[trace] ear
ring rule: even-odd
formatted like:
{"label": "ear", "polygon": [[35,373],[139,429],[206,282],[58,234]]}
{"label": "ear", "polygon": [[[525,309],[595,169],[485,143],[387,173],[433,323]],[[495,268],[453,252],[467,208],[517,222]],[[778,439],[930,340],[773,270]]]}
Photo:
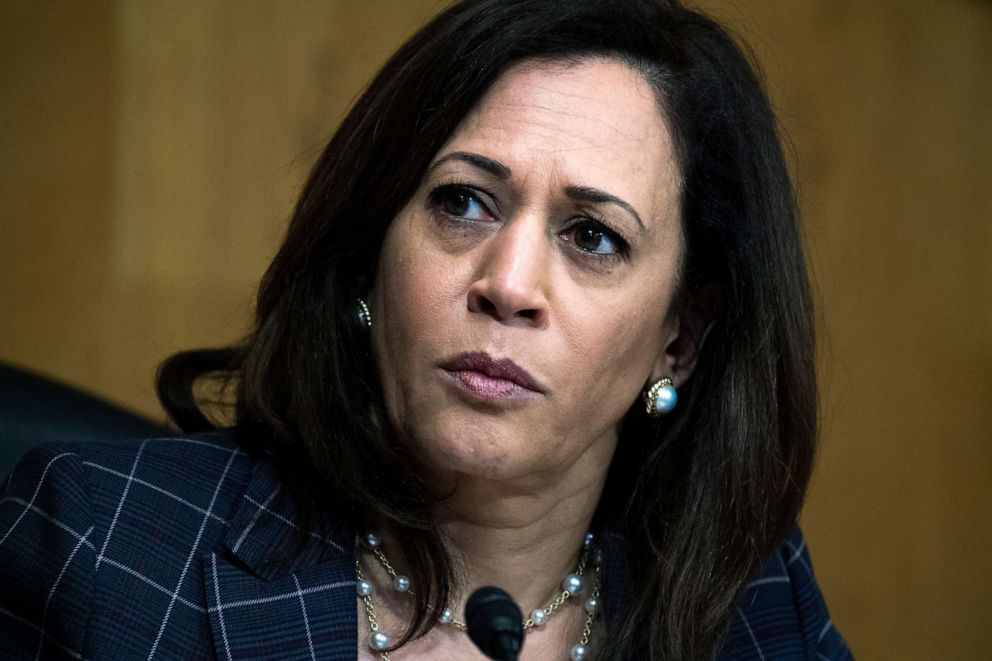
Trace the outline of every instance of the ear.
{"label": "ear", "polygon": [[666,326],[663,348],[652,370],[650,384],[666,376],[672,380],[674,386],[678,388],[686,383],[694,371],[701,349],[712,326],[719,303],[719,289],[715,283],[710,283],[697,287],[689,296],[689,300],[673,311],[671,320]]}

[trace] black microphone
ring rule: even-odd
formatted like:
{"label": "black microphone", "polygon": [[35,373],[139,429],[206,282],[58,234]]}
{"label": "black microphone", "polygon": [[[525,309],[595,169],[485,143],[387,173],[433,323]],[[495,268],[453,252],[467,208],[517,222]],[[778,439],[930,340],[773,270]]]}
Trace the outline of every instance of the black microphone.
{"label": "black microphone", "polygon": [[478,588],[468,599],[465,610],[466,623],[469,637],[486,656],[497,661],[517,661],[523,642],[522,614],[520,608],[506,592],[499,588],[491,586]]}

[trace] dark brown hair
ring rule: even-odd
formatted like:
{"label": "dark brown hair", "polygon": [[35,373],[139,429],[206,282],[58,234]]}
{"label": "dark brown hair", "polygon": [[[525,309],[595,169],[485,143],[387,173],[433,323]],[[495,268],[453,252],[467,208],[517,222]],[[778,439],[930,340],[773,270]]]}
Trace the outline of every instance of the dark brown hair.
{"label": "dark brown hair", "polygon": [[467,113],[509,64],[530,58],[576,61],[595,56],[618,58],[639,70],[656,90],[675,140],[682,179],[682,221],[686,245],[679,302],[688,317],[703,318],[709,330],[693,376],[680,390],[677,412],[650,420],[634,406],[626,417],[596,521],[609,521],[625,536],[630,587],[624,613],[608,622],[611,644],[600,652],[601,659],[703,659],[715,653],[744,584],[797,519],[810,473],[817,433],[812,308],[794,197],[773,115],[753,67],[729,34],[712,20],[671,0],[468,0],[451,6],[402,46],[362,94],[318,160],[297,204],[285,240],[259,286],[255,325],[243,342],[230,348],[183,352],[164,362],[159,375],[159,395],[174,420],[186,431],[213,427],[194,395],[193,383],[219,376],[234,384],[235,421],[250,447],[265,451],[277,461],[311,526],[320,525],[322,507],[362,528],[371,513],[389,522],[406,554],[418,590],[416,615],[408,636],[424,633],[437,618],[427,603],[446,603],[453,578],[450,559],[432,519],[430,492],[412,471],[409,450],[389,429],[367,334],[356,317],[356,299],[368,291],[387,226],[417,187],[430,160]]}

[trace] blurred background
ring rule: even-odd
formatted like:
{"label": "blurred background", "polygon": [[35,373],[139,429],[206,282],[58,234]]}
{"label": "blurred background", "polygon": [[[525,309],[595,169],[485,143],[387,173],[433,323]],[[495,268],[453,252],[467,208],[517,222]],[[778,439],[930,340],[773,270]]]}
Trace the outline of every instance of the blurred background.
{"label": "blurred background", "polygon": [[[992,4],[978,0],[709,0],[699,3],[751,44],[790,143],[819,307],[823,446],[803,522],[833,619],[860,659],[988,659],[992,645],[992,61]],[[445,3],[434,0],[261,1],[257,0],[1,0],[0,16],[0,359],[78,387],[156,420],[165,420],[153,392],[155,366],[174,350],[232,342],[247,330],[255,287],[285,228],[293,200],[311,164],[352,100],[391,51]]]}

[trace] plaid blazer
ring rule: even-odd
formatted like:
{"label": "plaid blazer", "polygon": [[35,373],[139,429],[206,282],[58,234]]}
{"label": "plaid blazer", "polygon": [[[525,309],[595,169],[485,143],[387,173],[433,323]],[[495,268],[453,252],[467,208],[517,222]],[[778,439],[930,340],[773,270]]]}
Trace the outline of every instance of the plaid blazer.
{"label": "plaid blazer", "polygon": [[[297,525],[294,505],[270,465],[241,451],[232,430],[147,440],[127,447],[91,445],[45,446],[29,451],[0,488],[0,659],[356,659],[358,624],[354,569],[354,532],[343,525],[324,538],[313,536],[301,554],[288,563],[280,552]],[[719,659],[847,659],[851,656],[830,621],[798,530],[766,562],[760,575],[749,585],[731,626]],[[604,587],[621,577],[622,568],[607,548]],[[607,618],[623,596],[617,590],[603,595]]]}

